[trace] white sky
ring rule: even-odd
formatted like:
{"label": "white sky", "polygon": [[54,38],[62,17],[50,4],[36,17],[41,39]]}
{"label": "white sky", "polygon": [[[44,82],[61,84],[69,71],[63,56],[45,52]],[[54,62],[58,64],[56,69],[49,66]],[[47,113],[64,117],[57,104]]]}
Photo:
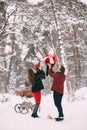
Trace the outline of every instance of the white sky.
{"label": "white sky", "polygon": [[[39,114],[40,118],[35,119],[31,117],[31,111],[28,111],[30,112],[26,114],[16,113],[14,110],[14,106],[18,103],[24,102],[23,101],[22,97],[9,95],[8,94],[5,96],[9,98],[9,101],[4,103],[0,102],[0,130],[87,130],[87,87],[85,87],[83,88],[78,90],[78,91],[76,94],[76,96],[77,100],[72,102],[66,100],[66,96],[63,97],[63,106],[65,118],[62,122],[56,122],[55,120],[51,119],[47,119],[47,116],[50,115],[55,118],[57,115],[57,111],[55,106],[54,105],[52,94],[50,94],[46,96],[42,96],[42,100],[40,108],[41,108],[41,111],[37,113]],[[33,103],[34,103],[34,99],[32,98],[30,98],[29,101],[30,101]],[[2,100],[2,96],[4,95],[0,95],[0,101]]]}

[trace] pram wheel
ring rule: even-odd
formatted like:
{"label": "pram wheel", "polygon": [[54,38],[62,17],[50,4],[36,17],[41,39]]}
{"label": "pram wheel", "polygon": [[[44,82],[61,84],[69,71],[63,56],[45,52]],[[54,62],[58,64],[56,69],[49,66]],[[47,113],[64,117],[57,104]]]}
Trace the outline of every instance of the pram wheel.
{"label": "pram wheel", "polygon": [[29,111],[28,106],[24,105],[21,105],[20,110],[21,113],[24,114],[28,113]]}
{"label": "pram wheel", "polygon": [[21,105],[20,102],[18,105],[17,103],[14,107],[14,110],[18,113],[20,113],[20,109]]}

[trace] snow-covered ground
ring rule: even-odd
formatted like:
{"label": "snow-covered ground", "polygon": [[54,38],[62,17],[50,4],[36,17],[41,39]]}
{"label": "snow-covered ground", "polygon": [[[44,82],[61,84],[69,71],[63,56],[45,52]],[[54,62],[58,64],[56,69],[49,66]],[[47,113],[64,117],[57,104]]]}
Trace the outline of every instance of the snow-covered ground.
{"label": "snow-covered ground", "polygon": [[[41,108],[40,112],[38,112],[38,116],[39,114],[40,118],[35,119],[31,117],[31,110],[26,114],[16,113],[14,110],[14,108],[15,104],[24,102],[22,101],[24,100],[20,97],[15,95],[4,94],[5,98],[9,99],[8,100],[7,102],[2,102],[3,98],[3,94],[0,95],[0,130],[47,130],[45,129],[54,130],[87,130],[87,88],[85,87],[81,89],[79,89],[76,93],[75,98],[76,100],[72,102],[71,101],[67,101],[66,96],[63,97],[63,105],[65,118],[64,120],[60,122],[56,122],[55,120],[51,119],[47,119],[48,115],[51,115],[54,119],[57,115],[57,111],[54,105],[52,94],[52,93],[46,96],[42,96],[42,100],[40,108]],[[27,99],[33,103],[34,103],[34,99],[32,98]]]}

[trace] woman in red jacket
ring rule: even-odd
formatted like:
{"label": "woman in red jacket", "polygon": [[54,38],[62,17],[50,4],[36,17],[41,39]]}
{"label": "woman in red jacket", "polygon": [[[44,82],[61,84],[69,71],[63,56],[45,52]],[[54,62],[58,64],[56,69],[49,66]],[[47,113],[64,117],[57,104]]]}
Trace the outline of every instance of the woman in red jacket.
{"label": "woman in red jacket", "polygon": [[48,73],[54,80],[53,79],[53,83],[51,89],[53,92],[53,97],[56,108],[57,106],[58,113],[58,117],[54,119],[57,121],[60,121],[64,119],[63,109],[61,104],[64,91],[64,87],[65,75],[64,74],[65,70],[64,66],[61,66],[61,69],[60,67],[56,73],[55,74],[52,70],[51,65],[52,64],[48,63],[49,68]]}

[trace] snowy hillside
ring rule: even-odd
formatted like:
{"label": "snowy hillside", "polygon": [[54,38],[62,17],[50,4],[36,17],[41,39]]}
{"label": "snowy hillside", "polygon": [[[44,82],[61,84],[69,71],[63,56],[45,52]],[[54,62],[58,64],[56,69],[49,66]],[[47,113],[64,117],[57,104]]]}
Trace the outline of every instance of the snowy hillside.
{"label": "snowy hillside", "polygon": [[[12,95],[6,94],[8,95],[0,95],[0,101],[2,101],[3,97],[4,96],[9,100],[6,102],[0,102],[0,129],[3,130],[42,130],[46,129],[55,130],[87,130],[87,88],[85,87],[83,88],[78,90],[75,95],[76,100],[74,102],[70,102],[65,98],[66,96],[63,97],[63,105],[65,117],[64,121],[60,122],[56,122],[55,120],[51,119],[47,119],[47,116],[50,115],[54,118],[56,117],[57,113],[57,111],[54,105],[53,101],[52,94],[47,95],[42,97],[41,109],[39,113],[38,111],[38,115],[41,117],[37,119],[33,119],[31,116],[31,111],[28,111],[30,112],[26,114],[16,113],[14,110],[14,106],[18,103],[24,102],[22,98],[18,96]],[[27,99],[33,103],[34,103],[34,99],[32,98]]]}

